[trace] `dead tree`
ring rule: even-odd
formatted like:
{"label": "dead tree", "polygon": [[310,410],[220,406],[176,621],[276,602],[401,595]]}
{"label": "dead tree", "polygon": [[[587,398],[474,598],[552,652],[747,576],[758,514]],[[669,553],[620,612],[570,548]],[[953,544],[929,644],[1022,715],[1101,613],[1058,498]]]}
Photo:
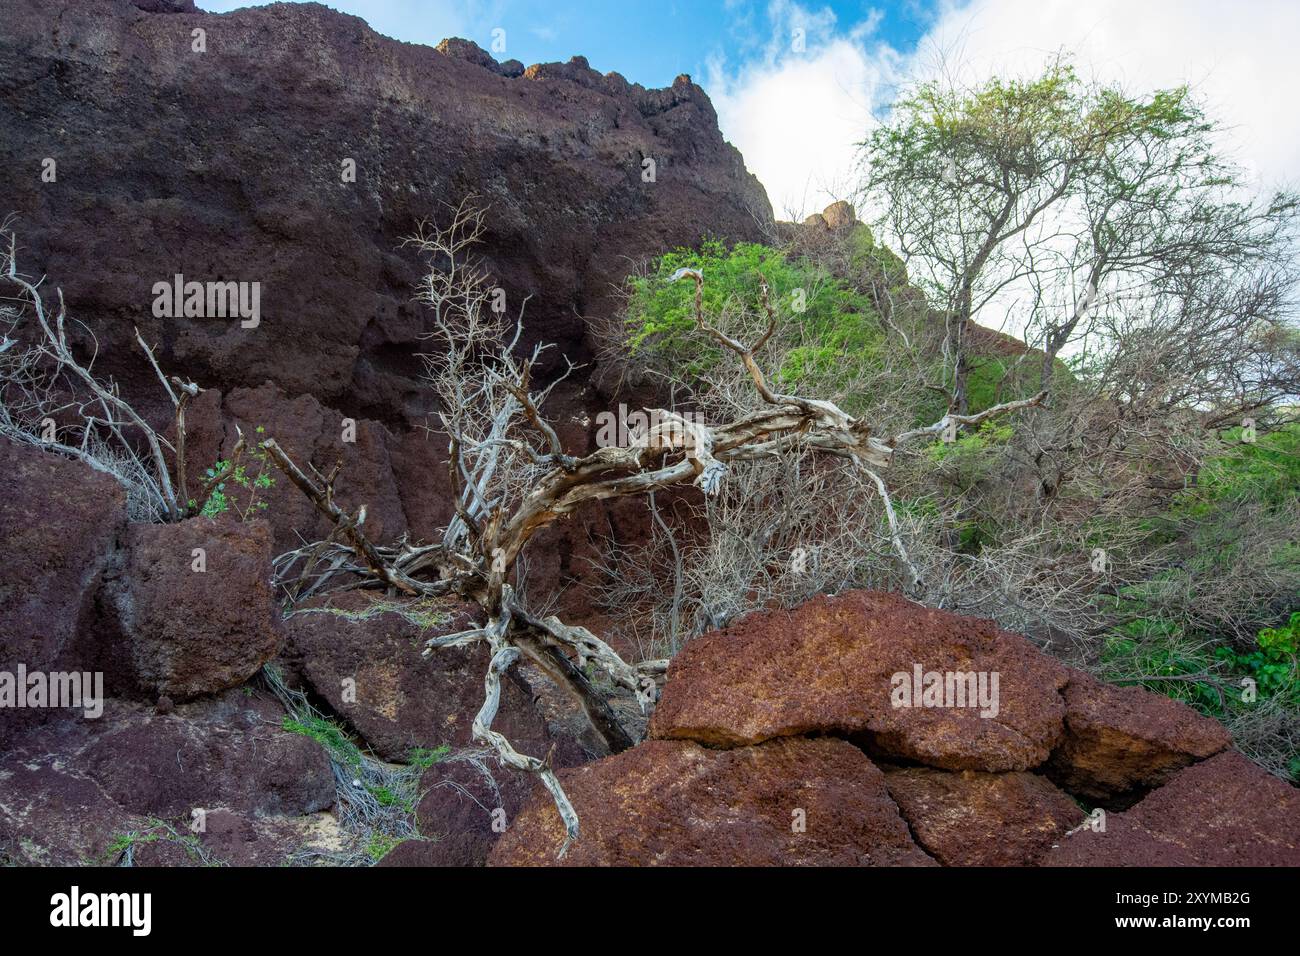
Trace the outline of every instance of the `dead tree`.
{"label": "dead tree", "polygon": [[522,359],[516,355],[525,302],[512,322],[504,318],[504,296],[469,251],[483,230],[483,211],[467,200],[444,229],[424,229],[412,242],[432,260],[420,297],[431,308],[433,350],[426,356],[428,379],[442,401],[441,430],[446,436],[455,514],[437,543],[377,546],[363,532],[364,508],[351,515],[334,502],[332,476],[308,477],[274,441],[264,443],[276,463],[336,526],[330,538],[281,557],[281,577],[300,566],[305,595],[338,585],[341,575],[359,575],[371,584],[418,596],[458,595],[478,603],[486,617],[485,625],[428,641],[426,655],[441,647],[486,644],[490,652],[484,703],[473,723],[474,739],[493,748],[506,765],[538,774],[553,796],[571,840],[578,835],[578,819],[546,759],[521,754],[491,726],[498,707],[500,675],[522,658],[532,662],[580,701],[592,723],[615,753],[633,744],[606,701],[583,675],[590,663],[648,707],[655,699],[666,659],[629,664],[588,629],[530,613],[508,582],[526,547],[539,531],[590,503],[691,485],[707,496],[715,493],[733,470],[798,448],[808,454],[831,457],[868,477],[882,499],[899,559],[917,576],[900,537],[887,484],[881,476],[900,445],[1041,403],[1046,393],[969,415],[950,413],[930,426],[877,437],[870,422],[851,416],[834,403],[775,391],[758,357],[780,321],[764,285],[760,294],[768,330],[751,344],[737,340],[710,323],[702,308],[703,274],[683,269],[673,279],[695,282],[695,326],[743,365],[762,405],[729,421],[706,426],[671,410],[648,410],[651,423],[626,447],[604,447],[584,456],[569,455],[541,410],[555,382],[537,389],[532,376],[543,346]]}
{"label": "dead tree", "polygon": [[[915,583],[917,575],[898,531],[889,489],[881,475],[900,445],[1041,403],[1046,393],[969,415],[948,414],[932,425],[878,438],[871,424],[830,402],[774,391],[758,358],[780,322],[764,284],[759,295],[767,330],[750,345],[719,330],[703,313],[701,272],[682,269],[673,279],[694,281],[696,328],[740,361],[761,403],[718,425],[705,425],[671,410],[648,410],[651,423],[627,447],[604,447],[582,457],[568,454],[541,409],[559,379],[538,390],[532,376],[545,346],[520,359],[516,354],[526,301],[511,322],[505,319],[504,295],[469,251],[483,230],[483,211],[467,200],[446,229],[424,229],[412,242],[432,260],[420,297],[433,312],[426,376],[442,402],[441,430],[446,436],[455,514],[435,543],[376,544],[364,533],[365,505],[349,513],[334,500],[338,465],[327,474],[303,468],[271,437],[260,444],[275,464],[334,526],[328,538],[278,557],[276,574],[295,600],[335,587],[372,586],[413,597],[456,595],[480,605],[485,625],[430,640],[424,651],[483,643],[490,649],[483,704],[473,722],[473,736],[512,768],[536,773],[554,797],[570,840],[578,835],[578,818],[546,759],[519,753],[492,725],[499,707],[501,674],[525,658],[573,696],[614,753],[635,743],[584,671],[591,665],[647,707],[654,702],[667,659],[630,664],[588,629],[530,612],[509,582],[528,544],[538,532],[592,502],[690,486],[713,496],[736,468],[798,452],[835,460],[867,477],[882,499],[896,552]],[[69,340],[61,291],[55,311],[47,307],[37,282],[19,275],[12,233],[0,273],[17,291],[0,347],[0,435],[78,459],[121,482],[143,505],[138,518],[179,521],[196,513],[212,488],[228,475],[245,446],[243,434],[222,473],[208,476],[195,499],[187,497],[184,412],[199,386],[164,374],[149,344],[135,336],[175,408],[176,442],[171,443],[93,370],[94,359],[79,361]],[[60,440],[44,427],[60,412],[75,420],[76,440]],[[28,312],[36,319],[35,345],[20,346],[18,325]],[[176,472],[169,468],[164,450],[172,452]]]}

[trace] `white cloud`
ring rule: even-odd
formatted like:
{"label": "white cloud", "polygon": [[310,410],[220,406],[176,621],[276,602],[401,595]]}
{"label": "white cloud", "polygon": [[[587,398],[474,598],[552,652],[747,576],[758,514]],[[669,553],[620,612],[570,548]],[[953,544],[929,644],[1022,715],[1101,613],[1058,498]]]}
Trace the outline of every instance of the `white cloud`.
{"label": "white cloud", "polygon": [[[827,11],[812,14],[797,5],[779,0],[768,9],[773,30],[763,58],[730,73],[726,62],[717,58],[709,63],[704,84],[717,109],[723,134],[742,151],[749,169],[762,181],[778,216],[804,215],[850,193],[858,146],[870,126],[872,111],[879,106],[901,57],[884,44],[868,45],[871,21],[837,37],[834,16]],[[794,29],[804,29],[805,49],[793,49]]]}
{"label": "white cloud", "polygon": [[[1293,48],[1300,33],[1300,5],[1293,0],[1259,0],[1238,6],[1210,0],[982,0],[946,4],[915,50],[899,52],[873,38],[874,21],[839,25],[830,11],[811,11],[788,0],[773,0],[767,11],[770,39],[759,58],[744,63],[710,62],[704,83],[717,107],[723,134],[742,151],[748,166],[765,185],[777,214],[811,212],[851,192],[857,151],[854,144],[863,139],[902,75],[929,78],[943,63],[961,63],[960,77],[973,82],[993,74],[1033,72],[1060,49],[1072,52],[1082,77],[1120,82],[1133,93],[1191,83],[1205,99],[1212,115],[1232,127],[1224,145],[1269,188],[1300,181],[1300,113],[1292,101],[1300,82],[1300,68]],[[790,49],[789,38],[795,25],[807,29],[807,51],[801,54]]]}
{"label": "white cloud", "polygon": [[1266,186],[1274,187],[1300,179],[1300,113],[1293,103],[1300,76],[1294,47],[1300,32],[1300,5],[1291,0],[1254,0],[1234,5],[1213,0],[977,0],[968,4],[950,6],[918,49],[917,68],[932,66],[935,52],[943,51],[964,62],[973,77],[1032,70],[1060,48],[1074,53],[1081,76],[1120,83],[1133,93],[1190,83],[1206,101],[1212,116],[1233,127],[1226,142],[1239,162],[1251,169]]}

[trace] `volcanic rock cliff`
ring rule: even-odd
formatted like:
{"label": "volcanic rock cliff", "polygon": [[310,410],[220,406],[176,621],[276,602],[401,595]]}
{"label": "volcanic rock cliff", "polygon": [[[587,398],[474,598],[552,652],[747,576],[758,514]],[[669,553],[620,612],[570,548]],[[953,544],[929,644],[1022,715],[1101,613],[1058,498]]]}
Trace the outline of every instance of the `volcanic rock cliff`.
{"label": "volcanic rock cliff", "polygon": [[[315,4],[276,4],[219,15],[198,12],[190,2],[107,0],[0,0],[0,216],[14,215],[21,263],[64,290],[70,315],[94,328],[99,372],[116,380],[139,409],[165,423],[167,402],[134,340],[134,326],[157,348],[162,366],[209,389],[190,414],[192,460],[201,468],[233,447],[236,431],[262,425],[293,453],[326,468],[342,457],[341,499],[368,503],[372,536],[387,541],[406,531],[426,536],[449,516],[439,442],[423,429],[435,407],[420,380],[428,311],[413,299],[425,263],[404,240],[470,195],[489,207],[482,253],[512,312],[528,297],[522,346],[554,341],[544,358],[554,370],[567,359],[586,364],[556,391],[550,409],[563,438],[578,452],[593,440],[584,414],[609,405],[594,389],[590,321],[617,313],[616,289],[637,260],[709,235],[757,239],[773,218],[765,192],[721,134],[708,96],[683,75],[668,89],[651,90],[590,68],[580,56],[564,64],[500,64],[468,40],[448,40],[435,49],[385,39],[360,20]],[[187,281],[260,283],[260,322],[251,328],[232,318],[155,318],[153,286],[178,275]],[[275,489],[269,512],[277,550],[325,528],[292,489]],[[585,532],[550,549],[541,575],[554,582],[578,574]],[[344,417],[357,420],[356,442],[339,442]],[[73,325],[87,350],[92,339]]]}

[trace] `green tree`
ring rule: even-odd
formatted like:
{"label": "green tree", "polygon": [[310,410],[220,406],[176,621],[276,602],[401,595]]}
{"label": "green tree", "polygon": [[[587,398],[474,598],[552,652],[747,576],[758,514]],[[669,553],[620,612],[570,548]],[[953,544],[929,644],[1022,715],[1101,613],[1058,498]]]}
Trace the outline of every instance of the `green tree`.
{"label": "green tree", "polygon": [[1280,293],[1291,285],[1288,232],[1297,214],[1297,197],[1283,193],[1259,202],[1241,199],[1242,175],[1217,155],[1213,144],[1217,131],[1185,87],[1134,98],[1117,87],[1085,84],[1065,59],[1056,59],[1039,76],[1026,80],[992,79],[972,90],[932,81],[914,87],[896,104],[891,119],[865,141],[868,170],[865,188],[892,245],[901,252],[912,280],[922,285],[946,318],[952,407],[964,412],[970,403],[971,324],[992,306],[1001,309],[1013,288],[1028,338],[1042,347],[1040,385],[1048,388],[1061,350],[1099,325],[1128,326],[1153,302],[1182,321],[1218,322],[1226,312],[1245,316],[1236,332],[1258,338],[1258,324],[1276,320]]}

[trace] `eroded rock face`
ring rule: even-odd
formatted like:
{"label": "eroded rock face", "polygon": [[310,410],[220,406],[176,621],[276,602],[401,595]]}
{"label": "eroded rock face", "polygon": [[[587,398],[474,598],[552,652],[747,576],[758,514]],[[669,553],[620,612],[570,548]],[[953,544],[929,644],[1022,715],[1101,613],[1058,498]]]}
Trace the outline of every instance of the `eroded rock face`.
{"label": "eroded rock face", "polygon": [[[241,429],[250,442],[269,435],[304,469],[313,463],[324,475],[341,462],[334,492],[351,510],[366,505],[365,531],[374,541],[393,541],[408,529],[390,452],[397,440],[389,429],[373,420],[351,418],[324,406],[311,395],[290,396],[269,382],[254,389],[235,389],[224,398],[223,410],[226,426],[222,457],[229,458],[238,439],[236,428]],[[264,515],[274,530],[277,554],[300,545],[303,540],[321,540],[332,530],[330,521],[318,512],[312,502],[272,465],[248,461],[248,468],[264,468],[276,483],[261,493],[268,505]],[[424,484],[419,493],[440,493]]]}
{"label": "eroded rock face", "polygon": [[1300,791],[1258,767],[1233,750],[1183,769],[1129,810],[1106,815],[1104,831],[1085,828],[1065,839],[1043,859],[1046,866],[1300,866]]}
{"label": "eroded rock face", "polygon": [[[893,594],[859,591],[832,597],[817,597],[793,611],[753,615],[723,631],[707,634],[689,643],[672,662],[667,683],[649,729],[654,738],[691,739],[716,746],[740,746],[778,737],[815,733],[862,736],[871,752],[951,770],[1011,771],[1034,768],[1046,760],[1062,734],[1064,708],[1060,693],[1068,678],[1067,669],[1041,654],[1024,638],[999,629],[990,622],[925,608]],[[997,714],[982,718],[979,707],[892,706],[893,674],[904,674],[910,682],[917,664],[925,672],[998,673]]]}
{"label": "eroded rock face", "polygon": [[968,771],[953,773],[924,768],[886,769],[886,784],[920,846],[941,863],[950,866],[1035,866],[1055,842],[1084,819],[1084,813],[1070,797],[1037,774],[1018,772],[995,774]]}
{"label": "eroded rock face", "polygon": [[494,847],[489,862],[493,865],[675,865],[680,866],[929,865],[934,862],[916,846],[886,790],[884,776],[860,750],[839,739],[782,739],[733,750],[712,750],[688,741],[650,740],[631,750],[560,774],[561,781],[581,820],[581,838],[558,860],[564,834],[563,824],[548,794],[536,787],[532,800]]}
{"label": "eroded rock face", "polygon": [[[317,4],[275,4],[216,15],[197,10],[187,0],[7,0],[0,40],[0,165],[17,173],[0,181],[0,217],[15,213],[24,263],[64,290],[70,315],[92,320],[99,348],[98,368],[161,430],[172,413],[133,337],[137,324],[166,370],[224,394],[219,443],[196,441],[190,464],[200,470],[234,445],[233,423],[261,424],[300,460],[328,469],[341,458],[340,502],[368,505],[368,532],[386,542],[407,531],[425,539],[449,516],[444,443],[423,430],[437,423],[434,396],[423,380],[429,312],[412,298],[427,268],[418,250],[404,243],[428,217],[442,220],[471,193],[492,208],[480,248],[512,311],[529,296],[521,350],[546,340],[538,382],[573,361],[584,367],[554,393],[548,408],[572,452],[584,451],[568,426],[610,405],[598,389],[590,322],[613,319],[619,306],[616,291],[635,261],[710,236],[759,240],[771,218],[770,204],[735,149],[723,140],[708,96],[683,75],[668,89],[650,90],[592,70],[580,56],[565,64],[499,63],[471,42],[451,38],[436,49],[382,38],[358,19]],[[259,283],[259,322],[253,328],[231,318],[154,317],[155,284],[179,275],[190,281]],[[585,537],[555,528],[536,549],[535,574],[569,583],[588,575]],[[294,491],[277,487],[269,512],[278,552],[320,533],[322,521]],[[358,422],[356,444],[339,440],[342,417]],[[206,53],[193,51],[191,30],[205,30]],[[58,163],[55,182],[40,180],[45,159]],[[652,159],[654,182],[642,179]],[[578,610],[567,595],[560,609]]]}
{"label": "eroded rock face", "polygon": [[[8,0],[0,43],[0,165],[33,173],[5,178],[0,209],[18,215],[26,260],[64,288],[71,314],[96,317],[102,369],[122,382],[128,396],[159,402],[152,373],[130,345],[133,323],[160,348],[164,368],[225,392],[272,381],[292,398],[306,393],[345,413],[405,427],[423,421],[432,404],[419,382],[425,312],[412,298],[423,267],[418,252],[401,244],[426,219],[476,193],[492,210],[482,250],[512,304],[531,294],[523,348],[540,339],[560,343],[543,361],[589,360],[585,317],[612,314],[613,294],[634,259],[714,235],[757,239],[772,212],[761,187],[718,131],[715,111],[703,91],[683,76],[669,89],[648,90],[575,59],[566,64],[499,64],[468,41],[450,40],[440,50],[382,38],[358,19],[315,4],[281,4],[214,15],[162,0]],[[154,318],[152,286],[177,274],[196,281],[260,282],[260,325],[248,328],[227,319]],[[41,182],[42,159],[57,160],[57,182]],[[191,49],[194,28],[205,29],[206,54]],[[654,182],[642,181],[645,159],[654,159]],[[355,182],[344,175],[348,160],[355,162]]]}
{"label": "eroded rock face", "polygon": [[1096,800],[1105,800],[1137,788],[1150,788],[1163,783],[1182,767],[1220,752],[1230,745],[1231,737],[1220,723],[1197,713],[1185,704],[1140,688],[1111,686],[1076,670],[1064,691],[1066,731],[1050,762],[1050,774],[1071,792]]}
{"label": "eroded rock face", "polygon": [[[280,730],[283,710],[275,700],[234,690],[216,698],[180,706],[167,715],[133,702],[109,699],[98,721],[64,716],[20,736],[0,761],[0,855],[16,862],[64,865],[112,862],[113,845],[121,835],[150,828],[150,820],[162,821],[185,837],[194,835],[224,861],[281,865],[291,850],[312,838],[314,816],[335,803],[334,778],[327,754],[315,741]],[[205,810],[207,831],[191,833],[194,810]]]}
{"label": "eroded rock face", "polygon": [[[0,495],[0,535],[9,556],[0,569],[0,671],[18,681],[20,673],[94,671],[95,644],[105,638],[94,599],[127,526],[126,497],[119,482],[76,461],[29,446],[20,446],[0,437],[0,469],[5,490]],[[49,709],[17,709],[10,706],[0,710],[0,750],[19,731],[49,719],[55,712]]]}
{"label": "eroded rock face", "polygon": [[244,522],[228,515],[215,519],[200,517],[165,525],[133,524],[128,531],[126,554],[117,576],[108,586],[133,676],[140,692],[152,698],[164,696],[180,702],[235,686],[251,678],[279,651],[278,612],[271,589],[271,534],[263,521]]}

